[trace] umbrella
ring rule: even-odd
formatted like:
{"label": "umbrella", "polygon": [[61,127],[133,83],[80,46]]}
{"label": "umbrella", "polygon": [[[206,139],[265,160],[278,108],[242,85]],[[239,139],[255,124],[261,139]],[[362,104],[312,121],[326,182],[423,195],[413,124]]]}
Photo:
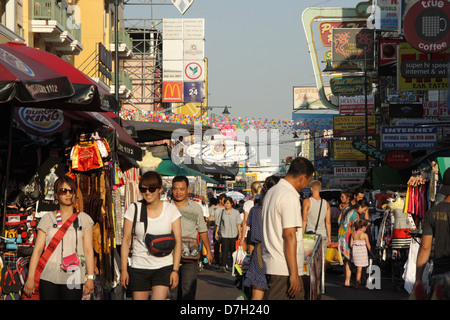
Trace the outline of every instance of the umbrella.
{"label": "umbrella", "polygon": [[241,200],[246,199],[246,196],[239,192],[235,191],[228,191],[227,193],[226,191],[226,196],[230,197],[234,200],[237,201]]}
{"label": "umbrella", "polygon": [[4,44],[0,44],[0,103],[12,102],[12,106],[27,106],[47,108],[68,109],[88,111],[105,111],[118,112],[119,105],[115,97],[82,72],[67,62],[48,52],[26,46],[19,42],[14,41]]}
{"label": "umbrella", "polygon": [[[28,106],[41,108],[64,109],[91,111],[117,111],[119,107],[118,101],[108,92],[83,73],[65,61],[54,55],[45,51],[28,47],[16,40],[5,44],[0,44],[0,105],[9,109],[9,120],[8,147],[6,165],[3,212],[6,213],[7,203],[7,186],[9,182],[9,174],[11,162],[12,144],[12,129],[13,107]],[[5,227],[6,214],[3,214],[2,229],[2,234]]]}
{"label": "umbrella", "polygon": [[162,162],[157,166],[157,172],[162,175],[173,176],[181,175],[188,176],[200,176],[203,180],[207,182],[207,183],[218,184],[218,182],[199,172],[195,170],[189,168],[181,162],[179,165],[174,163],[173,161],[168,158],[162,158]]}

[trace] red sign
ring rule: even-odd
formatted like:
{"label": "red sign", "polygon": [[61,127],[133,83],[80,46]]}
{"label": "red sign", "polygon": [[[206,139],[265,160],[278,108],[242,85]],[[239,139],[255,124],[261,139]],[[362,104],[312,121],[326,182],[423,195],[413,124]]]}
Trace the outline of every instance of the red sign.
{"label": "red sign", "polygon": [[163,82],[163,102],[183,102],[183,83],[181,82]]}
{"label": "red sign", "polygon": [[404,168],[411,164],[412,160],[412,157],[410,153],[405,151],[389,151],[385,156],[384,162],[389,166],[393,168]]}
{"label": "red sign", "polygon": [[450,21],[449,17],[450,9],[450,3],[446,0],[428,0],[424,1],[417,1],[407,12],[404,21],[404,34],[407,41],[417,50],[428,53],[435,53],[443,51],[450,47]]}

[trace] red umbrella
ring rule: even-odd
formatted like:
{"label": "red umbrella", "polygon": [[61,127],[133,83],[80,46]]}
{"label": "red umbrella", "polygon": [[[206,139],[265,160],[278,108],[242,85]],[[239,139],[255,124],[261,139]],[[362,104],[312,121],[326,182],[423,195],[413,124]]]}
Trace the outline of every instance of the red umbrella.
{"label": "red umbrella", "polygon": [[[12,132],[12,122],[13,112],[12,107],[25,106],[52,109],[66,109],[88,111],[118,111],[119,105],[116,98],[83,73],[65,61],[54,55],[45,51],[29,47],[17,41],[13,41],[5,44],[0,44],[0,105],[4,105],[10,109],[7,158],[6,163],[6,171],[4,187],[3,212],[6,213],[9,177],[11,164]],[[3,214],[2,229],[3,234],[6,214]]]}
{"label": "red umbrella", "polygon": [[13,41],[5,44],[0,44],[0,103],[11,102],[13,106],[27,106],[49,108],[81,110],[86,111],[105,111],[118,112],[119,105],[115,97],[83,73],[67,62],[52,54],[45,51],[29,47],[17,41]]}

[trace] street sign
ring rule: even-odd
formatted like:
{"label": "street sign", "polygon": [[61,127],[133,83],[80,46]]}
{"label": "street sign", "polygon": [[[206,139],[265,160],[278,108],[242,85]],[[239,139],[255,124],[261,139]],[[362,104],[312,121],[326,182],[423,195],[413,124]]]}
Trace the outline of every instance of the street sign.
{"label": "street sign", "polygon": [[411,164],[412,160],[412,157],[410,153],[406,151],[396,150],[395,150],[388,152],[385,156],[385,161],[386,165],[387,165],[394,168],[404,168]]}
{"label": "street sign", "polygon": [[370,145],[370,141],[368,145],[364,142],[356,140],[355,139],[352,143],[353,148],[377,160],[384,161],[385,155],[382,151],[378,150],[375,146]]}

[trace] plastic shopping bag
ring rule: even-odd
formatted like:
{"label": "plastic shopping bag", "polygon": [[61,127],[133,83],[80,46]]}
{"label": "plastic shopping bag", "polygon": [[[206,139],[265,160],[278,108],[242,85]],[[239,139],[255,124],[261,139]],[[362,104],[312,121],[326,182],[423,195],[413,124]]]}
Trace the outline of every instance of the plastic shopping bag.
{"label": "plastic shopping bag", "polygon": [[[238,250],[237,250],[232,254],[233,260],[233,266],[238,265],[241,265],[247,254],[246,253],[243,249],[242,246],[239,246]],[[234,276],[234,272],[235,268],[233,267],[232,272],[232,276]]]}

